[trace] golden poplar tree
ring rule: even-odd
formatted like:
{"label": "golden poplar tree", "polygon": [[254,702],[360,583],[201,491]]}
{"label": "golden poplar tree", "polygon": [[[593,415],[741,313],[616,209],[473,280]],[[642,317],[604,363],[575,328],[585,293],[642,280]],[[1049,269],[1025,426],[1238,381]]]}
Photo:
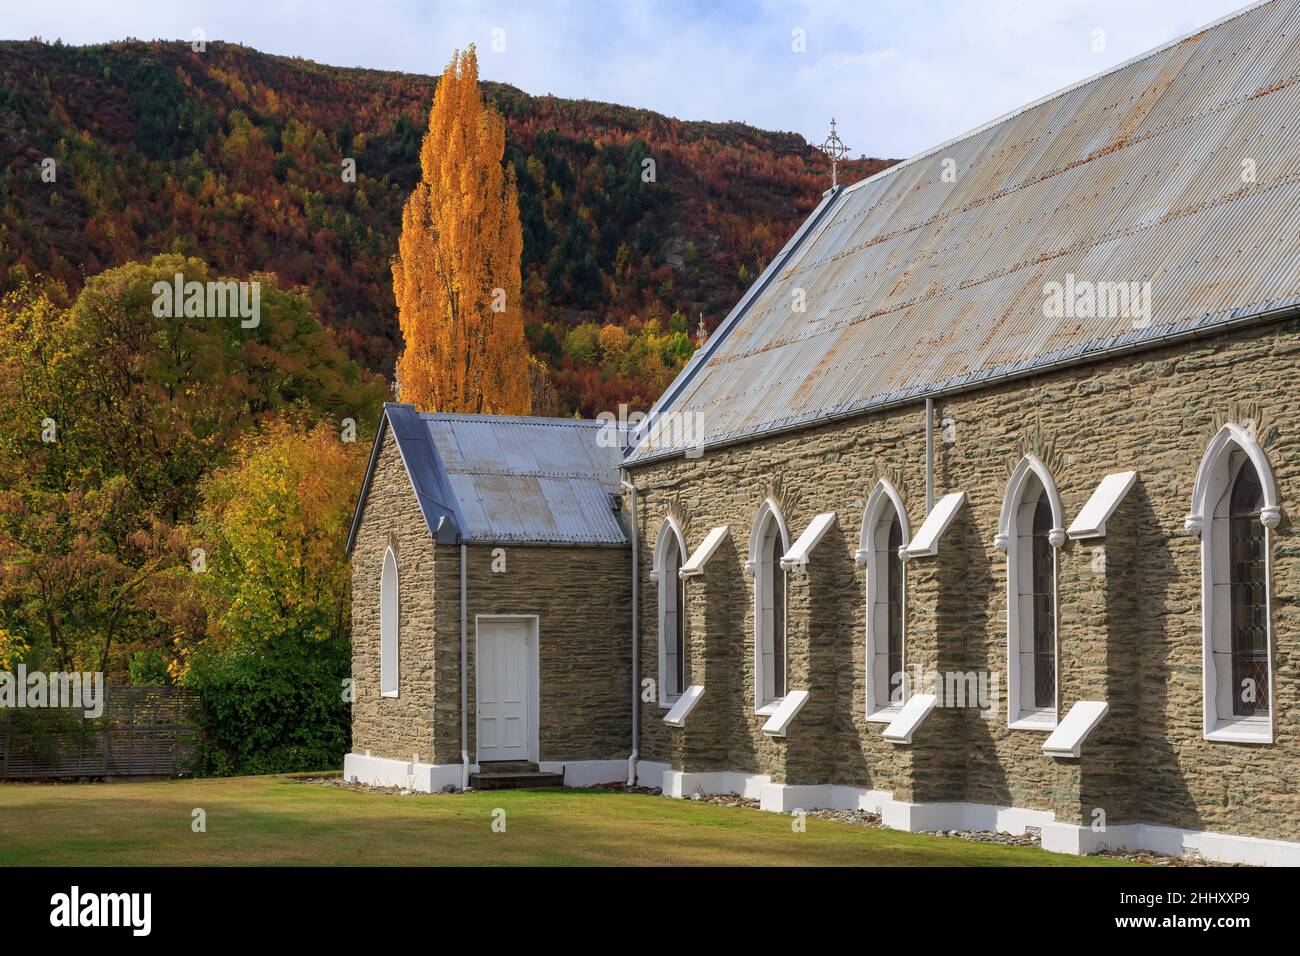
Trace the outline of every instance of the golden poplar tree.
{"label": "golden poplar tree", "polygon": [[479,90],[475,47],[457,52],[438,82],[420,155],[422,178],[405,204],[398,254],[393,260],[393,283],[405,347],[397,363],[401,399],[424,411],[528,415],[531,410],[528,351],[524,336],[520,296],[522,239],[514,171],[503,166],[505,123],[500,113],[484,103]]}

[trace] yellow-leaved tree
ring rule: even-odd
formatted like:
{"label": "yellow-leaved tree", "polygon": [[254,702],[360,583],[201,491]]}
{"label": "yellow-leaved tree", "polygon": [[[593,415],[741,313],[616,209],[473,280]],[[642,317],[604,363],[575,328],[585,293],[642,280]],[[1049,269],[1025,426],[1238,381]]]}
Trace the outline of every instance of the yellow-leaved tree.
{"label": "yellow-leaved tree", "polygon": [[520,296],[522,239],[514,170],[503,166],[505,123],[500,113],[482,101],[475,48],[457,52],[438,82],[420,155],[422,178],[405,205],[398,253],[393,262],[394,290],[405,347],[397,363],[401,399],[424,411],[528,415],[531,410],[528,349],[524,337]]}

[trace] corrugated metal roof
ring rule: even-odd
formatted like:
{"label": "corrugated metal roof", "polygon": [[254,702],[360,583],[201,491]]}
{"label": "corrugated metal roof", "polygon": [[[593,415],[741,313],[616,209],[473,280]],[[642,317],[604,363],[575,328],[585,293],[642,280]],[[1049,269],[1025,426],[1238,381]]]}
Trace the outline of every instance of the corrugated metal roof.
{"label": "corrugated metal roof", "polygon": [[598,444],[599,422],[562,419],[456,415],[426,413],[419,416],[438,452],[440,463],[459,508],[461,534],[471,541],[553,543],[625,544],[626,536],[609,497],[619,492],[620,447],[603,448]]}
{"label": "corrugated metal roof", "polygon": [[[650,422],[685,415],[689,424],[633,451],[628,463],[818,421],[1153,342],[1300,305],[1300,17],[1298,0],[1275,0],[1242,12],[836,193],[832,192],[657,404]],[[1150,326],[1136,328],[1132,316],[1048,318],[1044,311],[1045,285],[1076,282],[1150,283]],[[793,312],[796,289],[804,292],[806,312]],[[1247,159],[1253,163],[1254,181],[1242,177]],[[956,182],[943,181],[948,159]]]}
{"label": "corrugated metal roof", "polygon": [[463,541],[482,543],[626,545],[627,538],[609,495],[619,493],[620,447],[602,447],[597,440],[601,423],[583,420],[419,413],[412,406],[389,402],[386,406],[347,547],[350,552],[385,430],[390,426],[430,532],[434,535],[443,516],[453,519]]}

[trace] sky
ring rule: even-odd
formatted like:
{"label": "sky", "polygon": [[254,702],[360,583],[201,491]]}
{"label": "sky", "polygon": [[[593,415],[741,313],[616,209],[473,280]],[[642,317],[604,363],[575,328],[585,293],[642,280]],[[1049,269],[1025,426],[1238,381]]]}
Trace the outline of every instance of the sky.
{"label": "sky", "polygon": [[0,38],[41,38],[79,45],[134,37],[190,40],[197,28],[210,40],[240,42],[266,52],[298,56],[333,65],[438,74],[457,47],[478,44],[481,78],[509,83],[529,93],[606,101],[642,107],[684,119],[744,122],[767,129],[796,131],[813,143],[824,140],[832,115],[851,154],[905,159],[1058,89],[1065,87],[1241,8],[1243,0],[671,0],[483,0],[215,0],[206,3],[177,0],[0,0]]}

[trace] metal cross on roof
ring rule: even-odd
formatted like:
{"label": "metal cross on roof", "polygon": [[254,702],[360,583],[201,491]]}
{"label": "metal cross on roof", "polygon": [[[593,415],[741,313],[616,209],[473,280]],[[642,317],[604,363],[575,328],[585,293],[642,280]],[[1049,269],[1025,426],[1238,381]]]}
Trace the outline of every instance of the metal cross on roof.
{"label": "metal cross on roof", "polygon": [[831,132],[819,149],[831,159],[832,171],[832,187],[837,186],[837,163],[847,155],[849,149],[838,136],[836,130],[836,121],[832,117],[831,124]]}

